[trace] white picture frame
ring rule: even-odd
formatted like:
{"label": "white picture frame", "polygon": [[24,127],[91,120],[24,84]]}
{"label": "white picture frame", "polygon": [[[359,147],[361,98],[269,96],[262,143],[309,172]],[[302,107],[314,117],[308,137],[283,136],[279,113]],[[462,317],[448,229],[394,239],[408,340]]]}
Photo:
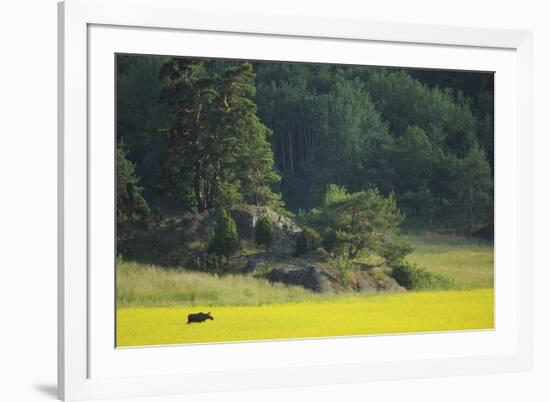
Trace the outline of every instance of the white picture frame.
{"label": "white picture frame", "polygon": [[[178,0],[69,0],[59,4],[59,225],[58,393],[63,400],[155,396],[185,393],[359,382],[375,380],[506,372],[530,370],[532,362],[531,307],[532,271],[531,145],[532,39],[530,32],[346,20],[332,20],[274,15],[215,14],[188,9]],[[496,327],[494,331],[449,333],[442,337],[432,334],[242,343],[135,349],[122,351],[113,347],[112,298],[97,298],[97,294],[113,294],[113,256],[108,247],[112,242],[104,225],[112,221],[112,205],[101,202],[113,199],[108,180],[113,170],[111,135],[101,135],[106,130],[113,130],[114,101],[110,57],[118,52],[315,61],[464,69],[496,70],[495,172],[495,211]],[[104,190],[99,187],[97,177],[108,179]],[[333,357],[319,352],[328,349],[338,351]],[[376,351],[391,351],[394,355],[377,356]],[[368,56],[359,56],[355,49],[368,50]],[[185,368],[180,357],[189,362]]]}

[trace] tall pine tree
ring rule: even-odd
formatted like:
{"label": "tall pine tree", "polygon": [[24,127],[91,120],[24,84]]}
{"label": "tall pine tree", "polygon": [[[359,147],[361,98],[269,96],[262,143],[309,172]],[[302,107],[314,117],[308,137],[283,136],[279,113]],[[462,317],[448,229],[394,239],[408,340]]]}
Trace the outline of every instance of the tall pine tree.
{"label": "tall pine tree", "polygon": [[221,75],[208,72],[203,61],[194,59],[174,58],[166,64],[162,72],[163,79],[164,97],[171,106],[173,113],[172,127],[169,132],[169,144],[165,161],[167,172],[174,186],[181,188],[182,193],[191,188],[198,213],[215,207],[227,207],[235,203],[244,201],[261,205],[280,205],[280,201],[269,187],[281,179],[273,169],[273,158],[268,140],[269,130],[256,116],[254,74],[250,63],[226,68]]}

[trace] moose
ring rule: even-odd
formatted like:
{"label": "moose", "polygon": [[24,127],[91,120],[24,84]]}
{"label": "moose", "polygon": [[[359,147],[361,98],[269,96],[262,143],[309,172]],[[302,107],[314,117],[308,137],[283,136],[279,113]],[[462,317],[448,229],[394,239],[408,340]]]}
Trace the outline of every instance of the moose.
{"label": "moose", "polygon": [[205,313],[200,312],[198,313],[193,313],[188,315],[188,319],[187,324],[194,323],[201,323],[207,320],[212,320],[214,319],[211,314],[211,312]]}

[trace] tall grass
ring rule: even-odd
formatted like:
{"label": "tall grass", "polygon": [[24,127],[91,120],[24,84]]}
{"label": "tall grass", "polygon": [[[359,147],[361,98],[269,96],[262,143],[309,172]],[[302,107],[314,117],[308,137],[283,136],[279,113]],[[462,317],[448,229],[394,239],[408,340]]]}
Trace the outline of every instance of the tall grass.
{"label": "tall grass", "polygon": [[301,301],[317,296],[313,293],[301,287],[267,282],[269,281],[248,276],[236,275],[215,276],[207,273],[168,269],[152,266],[139,264],[134,262],[118,261],[116,275],[116,292],[117,306],[158,306],[181,305],[260,305],[270,303],[283,303]]}

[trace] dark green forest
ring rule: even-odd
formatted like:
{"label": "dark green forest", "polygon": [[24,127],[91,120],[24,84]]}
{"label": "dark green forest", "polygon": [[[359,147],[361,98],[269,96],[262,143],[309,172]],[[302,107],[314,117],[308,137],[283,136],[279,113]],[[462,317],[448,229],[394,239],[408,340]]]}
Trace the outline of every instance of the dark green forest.
{"label": "dark green forest", "polygon": [[[237,204],[264,206],[315,228],[315,221],[332,218],[322,214],[330,196],[343,195],[331,209],[346,208],[343,199],[376,206],[381,214],[390,209],[397,211],[389,218],[393,227],[438,231],[493,239],[493,73],[482,73],[335,65],[118,55],[116,88],[117,176],[117,219],[119,240],[167,217],[225,209]],[[357,251],[350,246],[348,257],[353,258]]]}

